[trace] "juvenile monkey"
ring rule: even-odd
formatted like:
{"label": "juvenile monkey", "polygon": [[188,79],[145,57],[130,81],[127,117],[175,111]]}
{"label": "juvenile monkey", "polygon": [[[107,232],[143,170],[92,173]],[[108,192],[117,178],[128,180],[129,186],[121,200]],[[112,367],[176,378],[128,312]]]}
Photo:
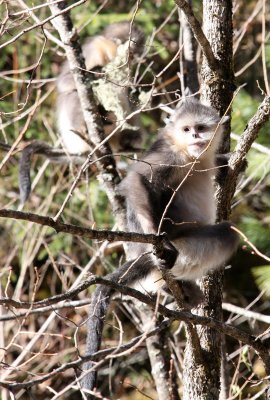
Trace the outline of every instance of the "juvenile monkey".
{"label": "juvenile monkey", "polygon": [[[155,233],[166,232],[171,244],[165,251],[162,259],[153,253],[152,245],[132,244],[128,252],[130,260],[116,271],[108,275],[108,279],[149,292],[155,290],[163,284],[157,265],[165,262],[166,267],[171,268],[171,272],[176,279],[186,281],[194,281],[212,270],[219,268],[230,258],[237,248],[239,238],[229,222],[215,224],[216,214],[216,205],[214,193],[214,178],[217,170],[215,161],[217,149],[221,140],[225,118],[221,119],[214,109],[195,100],[186,100],[177,110],[167,125],[161,131],[153,144],[142,160],[134,164],[120,186],[120,191],[126,198],[128,230],[143,233]],[[99,286],[93,296],[90,312],[86,350],[88,356],[99,349],[104,319],[113,290],[108,287]],[[91,372],[84,378],[84,388],[91,389],[95,388],[96,372]],[[89,362],[84,365],[86,371],[94,365]]]}
{"label": "juvenile monkey", "polygon": [[[57,122],[64,146],[69,154],[79,154],[90,151],[89,140],[81,108],[74,81],[67,62],[65,62],[60,75],[57,80],[57,90],[58,94],[57,105]],[[128,53],[129,60],[134,53],[139,54],[142,50],[144,39],[142,32],[134,25],[131,27],[129,22],[121,22],[112,24],[105,28],[101,35],[88,39],[82,48],[87,70],[92,71],[99,67],[103,67],[114,59],[117,54],[118,46],[123,43],[129,40]],[[133,125],[134,129],[126,129],[116,133],[110,142],[114,151],[125,150],[140,147],[142,136],[139,131],[135,129],[139,119],[135,117],[128,122]],[[114,96],[118,98],[120,106],[123,110],[123,116],[126,116],[132,112],[132,106],[129,99],[128,88],[124,86],[121,89],[120,85],[115,87],[115,92]],[[104,125],[105,135],[111,133],[117,124],[117,118],[112,112],[105,115]]]}

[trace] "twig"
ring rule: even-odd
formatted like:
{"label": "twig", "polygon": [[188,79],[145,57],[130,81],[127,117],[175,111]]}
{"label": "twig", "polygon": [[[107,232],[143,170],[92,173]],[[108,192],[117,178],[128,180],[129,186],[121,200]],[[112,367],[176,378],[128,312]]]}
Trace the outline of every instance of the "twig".
{"label": "twig", "polygon": [[39,96],[39,94],[36,99],[35,103],[31,111],[28,116],[23,128],[13,144],[10,149],[5,156],[0,165],[0,171],[7,161],[11,155],[13,151],[17,146],[23,138],[23,137],[27,130],[33,117],[38,106]]}
{"label": "twig", "polygon": [[[27,312],[22,312],[10,315],[11,314],[8,314],[0,316],[0,322],[13,320],[17,320],[19,318],[23,318],[29,315],[35,314],[36,315],[43,314],[47,312],[51,312],[57,310],[63,309],[70,308],[82,307],[90,304],[92,300],[88,299],[86,300],[79,300],[66,302],[63,304],[59,304],[56,306],[52,307],[52,305],[33,309],[31,311]],[[0,305],[3,298],[1,296],[0,298]]]}
{"label": "twig", "polygon": [[270,324],[270,316],[262,314],[257,312],[251,311],[241,307],[228,303],[222,303],[222,308],[227,311],[243,316],[249,319],[253,319],[264,322],[265,323]]}
{"label": "twig", "polygon": [[254,253],[268,262],[270,262],[270,258],[265,255],[259,251],[253,243],[249,240],[245,234],[235,227],[232,226],[231,229],[235,230],[239,235],[241,235],[245,242],[253,249]]}
{"label": "twig", "polygon": [[88,0],[79,0],[79,1],[71,5],[60,12],[56,15],[51,16],[47,18],[42,21],[35,23],[37,24],[32,25],[28,28],[26,28],[22,31],[18,33],[18,34],[14,36],[8,41],[0,45],[0,49],[6,46],[15,42],[15,41],[26,33],[39,27],[41,27],[58,16],[65,12],[67,12],[76,7],[86,2]]}
{"label": "twig", "polygon": [[[126,351],[130,349],[136,345],[143,335],[139,335],[131,340],[131,341],[123,345],[118,348],[113,348],[102,350],[90,356],[78,359],[72,362],[64,364],[58,368],[55,369],[49,373],[44,375],[41,377],[28,382],[18,383],[0,382],[0,386],[4,387],[10,390],[14,390],[24,388],[29,388],[41,383],[47,380],[56,375],[60,374],[69,369],[75,369],[82,365],[86,360],[90,359],[94,361],[102,359],[102,361],[98,363],[99,368],[108,362],[111,354],[115,354],[115,350],[117,349],[120,352]],[[153,330],[148,332],[146,338],[157,333],[168,327],[171,321],[167,319],[161,323],[158,327]],[[83,377],[83,373],[80,378],[81,380]]]}

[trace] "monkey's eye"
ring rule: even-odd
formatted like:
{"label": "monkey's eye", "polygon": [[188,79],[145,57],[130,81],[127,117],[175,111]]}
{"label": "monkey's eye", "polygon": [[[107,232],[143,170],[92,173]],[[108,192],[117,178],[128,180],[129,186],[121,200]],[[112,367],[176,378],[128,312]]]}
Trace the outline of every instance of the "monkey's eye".
{"label": "monkey's eye", "polygon": [[189,132],[190,130],[190,128],[188,127],[184,127],[183,130],[185,132]]}
{"label": "monkey's eye", "polygon": [[198,125],[197,128],[198,132],[201,132],[205,130],[205,126],[203,125]]}

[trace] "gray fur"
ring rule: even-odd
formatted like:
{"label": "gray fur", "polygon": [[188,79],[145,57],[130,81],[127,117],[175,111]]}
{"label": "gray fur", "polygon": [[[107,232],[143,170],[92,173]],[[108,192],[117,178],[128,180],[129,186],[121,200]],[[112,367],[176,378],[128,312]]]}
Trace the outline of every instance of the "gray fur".
{"label": "gray fur", "polygon": [[[161,255],[143,254],[153,250],[151,245],[135,244],[130,245],[129,257],[138,261],[129,261],[112,274],[108,278],[134,287],[140,290],[153,291],[163,283],[157,267],[160,262],[170,268],[176,279],[193,281],[224,264],[236,250],[238,243],[238,234],[231,229],[231,224],[227,222],[215,224],[216,214],[216,206],[214,192],[215,163],[216,151],[222,136],[223,128],[219,123],[220,119],[216,111],[195,100],[189,100],[182,104],[166,127],[162,129],[157,139],[141,161],[134,163],[126,177],[120,185],[119,191],[126,198],[127,210],[128,230],[145,233],[156,233],[161,226],[160,233],[165,231],[172,244]],[[93,298],[88,328],[88,335],[86,353],[91,354],[99,349],[103,323],[112,290],[100,286]],[[89,373],[84,382],[86,388],[93,389],[96,383],[96,373]],[[186,285],[187,292],[194,294],[195,283]],[[106,297],[106,303],[98,303],[97,299]],[[91,362],[84,365],[86,370],[92,367]],[[198,287],[197,289],[201,301],[201,293]],[[168,205],[167,213],[163,214]],[[160,222],[164,216],[162,224]]]}
{"label": "gray fur", "polygon": [[[90,148],[85,122],[74,80],[67,62],[64,62],[61,72],[57,80],[57,97],[56,114],[58,127],[64,146],[68,153],[73,154],[80,154],[89,152]],[[130,27],[130,22],[120,22],[107,26],[101,35],[92,37],[85,42],[82,48],[83,53],[87,70],[90,70],[92,75],[95,69],[104,67],[109,63],[113,61],[118,54],[119,45],[126,42],[130,39],[128,49],[129,57],[134,53],[139,53],[143,50],[144,37],[143,33],[135,26]],[[105,136],[109,135],[123,119],[136,109],[134,105],[129,99],[128,81],[124,87],[119,86],[116,79],[109,75],[109,79],[117,84],[106,85],[101,78],[102,76],[98,75],[100,85],[106,93],[107,97],[106,96],[99,99],[96,92],[97,100],[101,105],[100,112],[103,118],[104,130]],[[128,151],[141,146],[143,134],[138,130],[140,125],[138,116],[134,115],[120,131],[116,132],[110,140],[110,144],[113,151]],[[108,109],[106,98],[111,99],[111,108]],[[108,87],[112,87],[113,92],[113,96],[108,93]],[[120,70],[123,74],[124,68],[118,70],[120,74]],[[118,115],[114,110],[118,110]]]}

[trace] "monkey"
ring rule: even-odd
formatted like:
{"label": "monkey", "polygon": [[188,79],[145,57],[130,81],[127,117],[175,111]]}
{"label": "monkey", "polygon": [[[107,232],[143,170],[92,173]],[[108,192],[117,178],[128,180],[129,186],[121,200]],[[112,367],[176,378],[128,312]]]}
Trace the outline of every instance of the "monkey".
{"label": "monkey", "polygon": [[[66,61],[57,80],[57,102],[56,113],[58,129],[60,133],[64,147],[69,154],[81,154],[90,151],[90,145],[78,95],[77,94],[74,81],[68,64]],[[141,30],[135,25],[130,26],[130,22],[119,22],[106,27],[102,33],[87,40],[82,48],[87,70],[92,72],[98,67],[104,67],[113,60],[117,56],[119,45],[128,41],[128,58],[134,58],[134,54],[138,54],[142,51],[144,40],[144,36]],[[113,151],[119,151],[128,150],[139,147],[142,142],[142,134],[138,129],[139,121],[136,115],[129,120],[129,125],[114,134],[110,141],[111,146]],[[122,119],[131,113],[133,108],[129,98],[128,87],[115,85],[113,96],[117,98],[123,113]],[[113,131],[117,125],[116,117],[113,112],[105,114],[104,123],[105,137]],[[100,112],[104,114],[104,110],[102,100],[103,95],[101,101]],[[117,65],[119,73],[121,70],[120,66]],[[120,64],[124,64],[122,60]]]}
{"label": "monkey", "polygon": [[[67,163],[74,162],[81,164],[85,158],[90,149],[90,141],[88,137],[79,99],[71,71],[67,62],[65,62],[56,83],[57,91],[56,118],[66,155],[61,153],[61,149],[55,149],[45,142],[37,141],[32,142],[24,148],[20,159],[19,170],[20,203],[24,204],[27,200],[31,192],[31,180],[30,176],[31,160],[33,154],[41,154],[47,157],[54,162],[63,162]],[[142,50],[144,42],[144,34],[135,24],[131,26],[129,22],[125,21],[108,25],[101,34],[88,39],[83,47],[83,54],[85,58],[86,66],[87,70],[94,70],[98,67],[103,67],[112,61],[118,54],[120,44],[129,41],[127,44],[128,55],[131,59],[135,53],[139,55]],[[124,124],[123,129],[115,133],[110,141],[113,151],[137,151],[141,145],[143,138],[142,129],[138,130],[140,125],[138,116],[134,116],[129,120],[129,124]],[[120,118],[129,115],[132,111],[132,105],[129,99],[128,88],[114,85],[113,90],[113,97],[118,101],[121,112]],[[104,126],[105,136],[111,133],[117,125],[115,121],[115,115],[111,112],[105,115],[104,122]],[[101,114],[105,112],[101,104],[99,107]],[[122,74],[127,74],[127,71],[122,69]],[[117,69],[117,74],[120,75],[120,69]],[[122,58],[118,61],[122,64]]]}
{"label": "monkey", "polygon": [[[170,243],[161,254],[154,254],[152,245],[148,244],[130,243],[128,250],[128,261],[117,270],[107,276],[109,280],[129,286],[148,293],[154,292],[164,284],[158,266],[165,266],[177,280],[183,281],[200,290],[194,282],[211,271],[220,268],[236,251],[239,241],[238,234],[231,227],[231,223],[226,221],[216,224],[216,208],[214,180],[217,170],[215,159],[224,129],[224,124],[229,117],[220,118],[217,112],[211,107],[191,98],[183,101],[167,124],[160,132],[155,141],[142,159],[133,164],[126,176],[120,184],[119,191],[125,198],[126,204],[127,230],[141,233],[166,233]],[[113,291],[110,287],[98,286],[92,298],[87,328],[86,355],[90,355],[99,350],[104,319]],[[92,390],[96,386],[96,371],[91,371],[83,377],[83,388]],[[83,368],[85,372],[94,366],[92,362],[86,362]]]}

